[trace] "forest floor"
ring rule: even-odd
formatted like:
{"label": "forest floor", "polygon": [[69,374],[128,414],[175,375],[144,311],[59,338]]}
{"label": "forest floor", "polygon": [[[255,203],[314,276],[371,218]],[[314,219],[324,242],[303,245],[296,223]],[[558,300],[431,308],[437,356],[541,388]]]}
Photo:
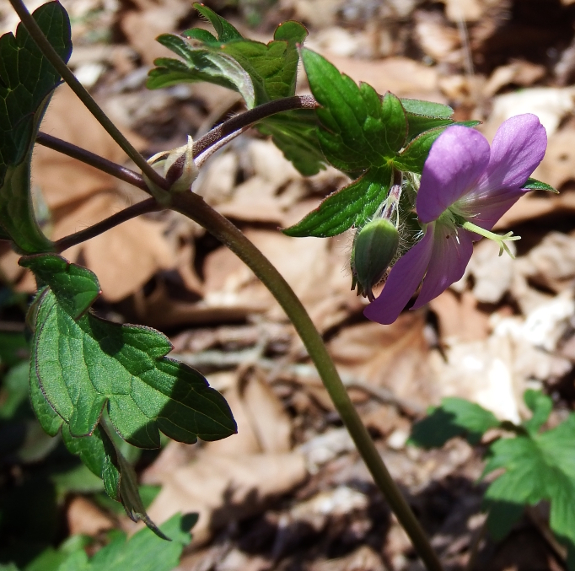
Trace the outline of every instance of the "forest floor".
{"label": "forest floor", "polygon": [[[407,444],[412,424],[445,396],[459,396],[481,404],[502,419],[519,420],[528,416],[522,397],[526,388],[541,388],[555,400],[550,426],[562,420],[575,403],[575,86],[575,2],[569,0],[279,0],[206,1],[248,37],[268,42],[278,24],[291,18],[303,22],[310,32],[306,43],[355,80],[367,82],[380,92],[450,104],[458,120],[480,119],[480,130],[490,139],[505,118],[528,111],[539,115],[549,137],[547,155],[533,176],[560,189],[560,195],[533,193],[515,205],[495,228],[520,234],[516,258],[498,257],[495,243],[479,241],[465,276],[423,310],[404,312],[393,326],[381,326],[362,317],[366,301],[350,290],[350,234],[331,239],[289,238],[277,230],[293,224],[328,194],[346,184],[346,177],[331,168],[305,180],[269,141],[250,131],[208,160],[193,189],[233,222],[268,256],[296,291],[320,331],[381,454],[428,533],[447,570],[464,570],[473,552],[475,570],[532,571],[564,569],[561,547],[550,540],[544,510],[530,510],[505,540],[495,543],[484,532],[481,498],[487,484],[481,480],[483,445],[473,447],[455,438],[440,450],[423,450]],[[162,487],[148,509],[158,523],[177,512],[200,512],[192,543],[184,552],[178,571],[365,571],[422,569],[407,538],[376,489],[283,311],[243,263],[194,223],[172,212],[139,217],[63,254],[95,271],[103,290],[97,310],[117,321],[146,324],[167,333],[174,345],[173,356],[201,370],[229,402],[239,426],[239,434],[219,442],[189,446],[170,441],[159,454],[144,453],[137,466],[143,485]],[[62,0],[73,21],[72,69],[145,155],[176,147],[242,109],[238,94],[208,84],[187,84],[155,91],[145,89],[146,76],[156,57],[173,55],[154,40],[157,35],[208,24],[183,0]],[[143,193],[53,151],[37,148],[32,180],[41,191],[54,239],[76,231],[144,197]],[[41,129],[122,163],[122,153],[65,86],[58,88]],[[115,525],[131,530],[129,519],[112,513],[76,482],[60,498],[53,536],[54,542],[79,532],[98,538]],[[18,255],[5,250],[0,262],[5,284],[20,292],[32,292],[35,282],[17,263]],[[0,5],[0,32],[14,28],[15,22],[7,3]],[[309,92],[302,73],[297,92]]]}

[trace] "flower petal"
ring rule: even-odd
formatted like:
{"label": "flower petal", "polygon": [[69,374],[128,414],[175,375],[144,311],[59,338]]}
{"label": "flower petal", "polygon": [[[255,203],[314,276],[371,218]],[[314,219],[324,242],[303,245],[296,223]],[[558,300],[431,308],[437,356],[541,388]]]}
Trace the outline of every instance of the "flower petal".
{"label": "flower petal", "polygon": [[450,126],[438,138],[432,146],[424,166],[421,182],[416,201],[416,210],[421,221],[426,223],[434,221],[450,206],[468,192],[473,189],[489,164],[490,151],[488,142],[482,134],[470,128],[461,126]]}
{"label": "flower petal", "polygon": [[430,225],[421,241],[414,246],[393,266],[382,292],[377,299],[364,309],[364,315],[369,319],[385,325],[393,323],[407,304],[421,282],[428,266],[433,248],[433,225]]}
{"label": "flower petal", "polygon": [[492,194],[483,194],[473,200],[469,209],[476,213],[467,217],[469,221],[487,230],[491,230],[495,224],[515,203],[520,198],[529,191],[528,190],[517,188],[508,188]]}
{"label": "flower petal", "polygon": [[433,239],[433,248],[429,265],[420,293],[412,309],[418,309],[439,295],[453,283],[461,279],[473,252],[473,234],[463,229],[455,229],[443,224],[436,223]]}
{"label": "flower petal", "polygon": [[536,115],[530,114],[523,114],[508,119],[500,126],[493,140],[491,147],[491,158],[485,174],[482,178],[474,194],[482,195],[486,193],[490,194],[504,188],[517,188],[524,184],[528,178],[542,160],[545,153],[547,142],[546,131]]}

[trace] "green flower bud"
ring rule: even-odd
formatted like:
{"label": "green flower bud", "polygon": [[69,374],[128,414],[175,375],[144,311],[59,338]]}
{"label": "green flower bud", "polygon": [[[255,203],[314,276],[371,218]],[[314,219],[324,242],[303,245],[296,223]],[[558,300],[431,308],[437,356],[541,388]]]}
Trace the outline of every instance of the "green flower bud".
{"label": "green flower bud", "polygon": [[393,260],[396,254],[399,242],[399,234],[397,229],[389,219],[379,218],[368,223],[356,233],[351,258],[351,266],[353,277],[352,289],[357,286],[358,295],[363,295],[371,301],[375,300],[372,288],[382,281],[389,265]]}

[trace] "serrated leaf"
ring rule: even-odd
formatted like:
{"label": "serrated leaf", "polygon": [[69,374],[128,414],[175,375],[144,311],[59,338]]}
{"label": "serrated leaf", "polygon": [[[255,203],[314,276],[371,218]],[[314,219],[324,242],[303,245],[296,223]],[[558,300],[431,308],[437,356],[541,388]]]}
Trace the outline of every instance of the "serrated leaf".
{"label": "serrated leaf", "polygon": [[526,390],[523,397],[526,404],[533,414],[529,420],[522,423],[522,426],[531,434],[535,434],[546,422],[552,410],[553,404],[552,399],[540,391],[530,390]]}
{"label": "serrated leaf", "polygon": [[147,85],[150,89],[154,89],[183,82],[207,81],[236,90],[241,94],[249,108],[276,99],[294,95],[298,61],[296,45],[304,41],[308,31],[301,24],[292,21],[282,24],[276,29],[273,40],[267,44],[243,38],[233,26],[205,6],[195,4],[196,9],[209,19],[218,34],[218,38],[204,31],[190,30],[185,33],[192,42],[170,34],[163,34],[157,38],[160,43],[183,58],[184,62],[163,58],[155,62],[157,67],[150,71]]}
{"label": "serrated leaf", "polygon": [[228,42],[237,39],[243,39],[239,31],[235,27],[205,5],[198,3],[194,3],[193,6],[202,16],[209,20],[218,35],[217,40],[220,42]]}
{"label": "serrated leaf", "polygon": [[358,86],[351,78],[341,73],[330,63],[320,55],[307,49],[302,49],[302,59],[313,95],[321,106],[316,112],[322,127],[318,134],[322,150],[329,162],[339,169],[347,172],[365,170],[371,167],[381,167],[395,157],[404,144],[407,134],[407,121],[404,109],[399,99],[388,92],[382,100],[372,87],[364,83]]}
{"label": "serrated leaf", "polygon": [[99,284],[93,272],[83,267],[70,263],[62,257],[54,255],[41,255],[24,257],[19,260],[19,265],[28,268],[32,268],[37,281],[38,289],[48,285],[57,297],[60,304],[75,320],[86,312],[101,292]]}
{"label": "serrated leaf", "polygon": [[[249,108],[277,99],[293,96],[295,92],[299,57],[296,46],[304,41],[307,35],[306,28],[297,22],[289,21],[278,26],[274,34],[274,40],[266,44],[243,38],[231,24],[203,5],[195,4],[196,9],[209,19],[216,31],[218,38],[203,29],[192,29],[183,33],[188,39],[165,33],[157,38],[160,43],[180,56],[184,61],[167,58],[155,59],[156,68],[150,71],[147,83],[148,88],[155,89],[185,82],[207,81],[234,90],[241,94]],[[258,129],[263,133],[272,135],[274,143],[304,176],[315,174],[323,168],[324,158],[320,150],[315,129],[318,121],[312,113],[302,110],[267,118],[258,123]]]}
{"label": "serrated leaf", "polygon": [[170,542],[166,542],[154,536],[146,529],[141,530],[127,540],[124,534],[119,535],[109,544],[96,553],[87,566],[77,571],[170,571],[177,566],[183,549],[190,541],[190,530],[195,524],[197,520],[197,514],[190,514],[183,516],[177,514],[160,526],[162,532],[173,540]]}
{"label": "serrated leaf", "polygon": [[303,176],[311,176],[316,174],[325,167],[325,158],[320,148],[317,133],[317,121],[314,111],[303,109],[276,114],[255,125],[263,135],[271,135],[274,143],[283,153],[286,159],[290,161]]}
{"label": "serrated leaf", "polygon": [[442,134],[446,127],[441,127],[425,131],[409,143],[394,162],[394,165],[400,170],[412,172],[417,174],[421,174],[426,160],[432,145],[438,137]]}
{"label": "serrated leaf", "polygon": [[528,190],[538,190],[550,192],[557,194],[560,192],[550,185],[533,178],[528,178],[527,182],[521,187]]}
{"label": "serrated leaf", "polygon": [[410,443],[427,449],[443,446],[450,439],[459,436],[463,437],[471,444],[477,444],[485,432],[500,425],[498,419],[489,411],[476,404],[460,398],[450,397],[442,399],[440,407],[432,408],[427,417],[414,424],[410,437]]}
{"label": "serrated leaf", "polygon": [[[27,253],[50,251],[53,245],[43,234],[36,220],[30,188],[30,164],[35,137],[52,93],[62,79],[36,45],[22,24],[17,29],[15,38],[11,32],[0,37],[0,224],[21,251]],[[32,15],[48,39],[62,58],[67,62],[72,50],[69,19],[65,10],[58,2],[50,2],[37,9]]]}
{"label": "serrated leaf", "polygon": [[321,203],[319,207],[308,214],[300,222],[282,231],[288,236],[299,237],[311,236],[320,237],[334,236],[343,232],[353,226],[361,227],[373,216],[388,194],[391,182],[392,168],[386,165],[378,169],[371,169],[358,179],[347,186],[331,194]]}
{"label": "serrated leaf", "polygon": [[[492,444],[489,451],[489,460],[484,471],[485,475],[497,469],[506,470],[488,488],[484,500],[486,508],[492,508],[500,502],[525,505],[533,505],[545,500],[550,501],[550,527],[561,542],[566,544],[571,555],[575,547],[575,463],[575,414],[571,414],[567,419],[555,428],[541,434],[520,435],[514,438],[502,439]],[[506,530],[500,526],[493,530],[502,538],[510,529],[509,524]],[[488,520],[488,525],[494,523]]]}
{"label": "serrated leaf", "polygon": [[421,100],[410,99],[402,98],[401,102],[404,108],[408,113],[421,116],[424,116],[428,118],[443,119],[449,119],[453,115],[454,111],[450,106],[438,103]]}
{"label": "serrated leaf", "polygon": [[[56,287],[52,290],[52,284],[58,284],[63,280],[55,274],[48,282],[49,286],[39,294],[36,310],[36,327],[34,332],[31,377],[35,376],[42,393],[56,413],[69,425],[71,435],[75,437],[93,434],[105,406],[115,429],[124,439],[136,446],[147,448],[159,447],[159,429],[173,439],[189,443],[195,442],[197,437],[207,440],[223,438],[235,432],[236,426],[228,406],[221,395],[209,387],[203,376],[193,369],[166,357],[172,346],[167,338],[153,329],[140,326],[121,325],[98,318],[89,312],[77,319],[68,311],[70,292]],[[26,260],[32,272],[46,264],[40,255]],[[86,288],[92,291],[98,281],[92,273],[92,284]],[[82,281],[73,285],[79,288]],[[58,257],[47,253],[46,257]]]}

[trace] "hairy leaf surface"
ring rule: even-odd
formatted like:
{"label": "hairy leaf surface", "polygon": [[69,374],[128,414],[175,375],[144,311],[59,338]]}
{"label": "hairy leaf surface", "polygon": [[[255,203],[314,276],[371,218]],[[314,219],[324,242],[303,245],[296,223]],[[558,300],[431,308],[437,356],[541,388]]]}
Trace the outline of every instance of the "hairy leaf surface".
{"label": "hairy leaf surface", "polygon": [[[36,45],[22,24],[17,27],[16,36],[10,33],[4,34],[0,39],[0,224],[5,232],[23,253],[51,251],[53,245],[43,234],[36,220],[30,188],[30,163],[36,134],[52,93],[62,79]],[[59,2],[49,2],[36,10],[32,15],[55,49],[66,62],[72,51],[70,25],[66,11]]]}

